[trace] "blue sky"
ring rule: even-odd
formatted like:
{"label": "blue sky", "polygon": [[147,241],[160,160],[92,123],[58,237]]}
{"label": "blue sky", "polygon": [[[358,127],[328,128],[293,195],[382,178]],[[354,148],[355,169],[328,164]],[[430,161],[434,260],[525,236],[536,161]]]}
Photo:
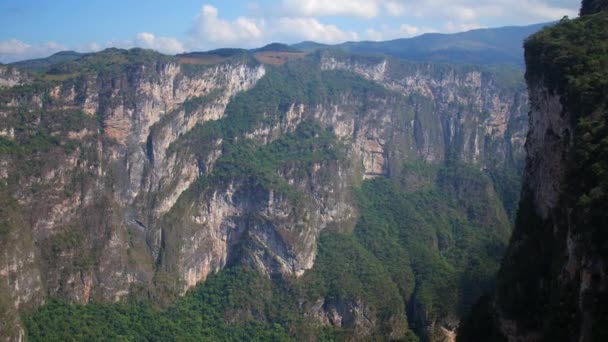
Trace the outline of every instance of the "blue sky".
{"label": "blue sky", "polygon": [[95,51],[112,46],[126,48],[138,46],[172,54],[187,51],[207,50],[222,47],[254,47],[277,41],[288,43],[310,40],[326,43],[336,43],[352,40],[383,40],[414,36],[429,32],[458,32],[476,28],[521,25],[557,20],[565,15],[576,16],[580,1],[574,0],[276,0],[240,0],[224,1],[202,0],[0,0],[0,63],[49,55],[60,50]]}

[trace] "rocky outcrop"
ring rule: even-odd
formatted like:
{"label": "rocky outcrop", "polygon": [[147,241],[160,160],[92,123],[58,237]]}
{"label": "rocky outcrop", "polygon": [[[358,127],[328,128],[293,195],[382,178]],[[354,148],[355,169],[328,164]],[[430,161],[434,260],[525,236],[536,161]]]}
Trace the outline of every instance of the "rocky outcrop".
{"label": "rocky outcrop", "polygon": [[[201,196],[186,213],[185,226],[192,227],[192,232],[180,233],[186,235],[179,238],[184,240],[181,256],[177,262],[181,274],[187,274],[184,291],[206,278],[208,274],[224,267],[228,263],[238,261],[249,263],[257,269],[267,274],[276,273],[299,276],[312,267],[316,254],[316,240],[321,231],[331,225],[341,224],[352,225],[356,219],[355,209],[348,199],[347,177],[336,179],[335,174],[347,174],[347,170],[335,163],[313,164],[304,178],[294,176],[302,170],[292,169],[283,170],[284,177],[292,181],[294,187],[306,194],[308,199],[299,202],[298,207],[294,208],[293,199],[279,192],[245,183],[229,183]],[[243,254],[241,249],[246,249],[247,253]]]}
{"label": "rocky outcrop", "polygon": [[568,159],[568,153],[572,148],[574,140],[574,127],[572,127],[572,115],[564,109],[559,95],[550,93],[548,89],[540,84],[529,84],[530,99],[533,104],[530,113],[530,129],[527,141],[527,155],[526,186],[533,198],[535,210],[542,219],[547,219],[549,213],[555,210],[559,203],[559,199],[563,189]]}
{"label": "rocky outcrop", "polygon": [[[352,301],[344,301],[326,302],[321,299],[313,306],[308,314],[314,317],[324,325],[329,325],[341,328],[347,328],[354,327],[355,334],[358,336],[368,336],[375,328],[377,324],[376,319],[376,315],[372,313],[369,307],[362,300]],[[396,331],[394,337],[402,336],[403,332]]]}
{"label": "rocky outcrop", "polygon": [[[498,275],[498,284],[494,301],[482,310],[475,311],[467,324],[461,328],[463,334],[460,340],[562,341],[598,341],[606,339],[608,332],[605,324],[608,318],[605,308],[608,285],[605,225],[606,219],[605,147],[595,143],[606,139],[607,100],[605,89],[597,83],[606,77],[605,69],[601,65],[607,61],[608,52],[604,43],[608,38],[607,13],[605,11],[570,21],[566,19],[530,38],[526,43],[527,78],[531,105],[530,128],[526,145],[527,157],[521,201],[515,227],[510,245]],[[581,13],[586,14],[595,5],[596,12],[601,10],[600,2],[584,1]],[[561,58],[569,54],[568,62]]]}
{"label": "rocky outcrop", "polygon": [[[503,87],[495,74],[472,68],[409,64],[392,60],[370,61],[322,55],[319,65],[309,66],[323,77],[333,77],[340,70],[365,77],[353,80],[372,90],[360,97],[350,89],[310,102],[294,96],[287,105],[276,103],[277,113],[261,112],[251,104],[248,115],[262,117],[239,136],[212,134],[202,142],[204,129],[227,129],[212,123],[232,121],[228,108],[237,96],[253,91],[271,70],[258,63],[236,59],[195,68],[162,58],[118,65],[115,69],[82,72],[80,76],[45,85],[39,91],[6,98],[0,105],[0,139],[21,142],[30,150],[23,150],[7,142],[8,153],[0,154],[0,188],[15,207],[15,216],[2,236],[3,253],[0,257],[0,277],[8,290],[1,294],[14,312],[37,307],[49,294],[83,304],[93,300],[117,301],[129,295],[167,291],[158,296],[183,293],[223,267],[244,262],[264,273],[298,277],[314,266],[318,237],[322,230],[352,231],[357,218],[352,189],[366,179],[396,175],[406,162],[442,163],[448,159],[472,165],[480,169],[517,168],[521,162],[526,124],[522,120],[527,107],[526,94],[519,89]],[[256,148],[269,145],[307,122],[315,122],[334,136],[344,156],[305,163],[291,161],[272,171],[280,186],[272,186],[247,176],[220,177],[214,171],[222,156],[244,140]],[[363,333],[372,330],[376,317],[370,314],[369,304],[363,301],[324,304],[319,319],[336,326],[355,326]],[[29,163],[36,163],[36,169],[26,172]],[[34,135],[47,139],[38,145]],[[30,108],[25,116],[19,108]]]}
{"label": "rocky outcrop", "polygon": [[29,82],[29,77],[19,70],[17,68],[5,66],[0,65],[0,89],[3,88],[13,87],[14,86],[23,84]]}
{"label": "rocky outcrop", "polygon": [[[523,88],[505,91],[504,86],[490,73],[474,69],[467,70],[453,66],[408,63],[387,59],[340,58],[327,53],[320,56],[321,69],[330,70],[347,70],[382,84],[386,88],[409,97],[414,105],[415,115],[410,124],[414,131],[413,136],[416,149],[426,162],[438,162],[453,154],[460,160],[471,163],[503,164],[523,160],[527,121],[524,114],[527,110],[528,101]],[[487,140],[493,141],[490,147],[486,145]]]}

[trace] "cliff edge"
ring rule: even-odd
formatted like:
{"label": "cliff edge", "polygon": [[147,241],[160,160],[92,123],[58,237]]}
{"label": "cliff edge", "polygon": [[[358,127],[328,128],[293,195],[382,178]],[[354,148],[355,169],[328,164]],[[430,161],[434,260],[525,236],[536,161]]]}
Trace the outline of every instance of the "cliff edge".
{"label": "cliff edge", "polygon": [[528,39],[525,44],[527,70],[526,75],[530,100],[530,129],[526,144],[527,157],[522,195],[513,236],[499,272],[495,297],[478,303],[468,321],[460,327],[458,341],[484,340],[505,341],[608,341],[608,250],[608,135],[608,14],[606,1],[583,1],[581,17],[574,20],[564,19],[556,26],[546,29]]}

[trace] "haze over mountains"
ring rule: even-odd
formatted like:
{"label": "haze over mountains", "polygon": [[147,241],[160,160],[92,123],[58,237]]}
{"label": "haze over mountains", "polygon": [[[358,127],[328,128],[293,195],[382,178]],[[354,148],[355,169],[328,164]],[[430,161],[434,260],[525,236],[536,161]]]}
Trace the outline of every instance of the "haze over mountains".
{"label": "haze over mountains", "polygon": [[[553,23],[543,23],[527,26],[480,29],[454,34],[427,33],[417,37],[380,42],[349,42],[332,46],[350,52],[371,54],[376,53],[411,60],[456,63],[487,64],[515,64],[523,66],[523,42],[526,37]],[[310,41],[292,45],[296,49],[309,50],[328,46],[311,42]]]}

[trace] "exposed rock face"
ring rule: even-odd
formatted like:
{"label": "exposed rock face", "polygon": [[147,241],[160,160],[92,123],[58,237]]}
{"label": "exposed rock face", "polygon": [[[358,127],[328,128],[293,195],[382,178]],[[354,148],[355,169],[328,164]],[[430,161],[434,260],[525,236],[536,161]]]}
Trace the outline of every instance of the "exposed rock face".
{"label": "exposed rock face", "polygon": [[[415,116],[410,125],[413,130],[413,145],[425,161],[438,162],[453,154],[460,160],[470,163],[477,163],[491,160],[495,163],[503,164],[518,160],[523,160],[524,154],[523,148],[527,126],[526,119],[522,114],[527,110],[527,98],[524,91],[504,91],[504,85],[499,84],[495,78],[478,70],[457,70],[452,67],[429,64],[405,64],[382,60],[337,59],[329,55],[322,55],[321,60],[321,68],[328,70],[348,70],[369,79],[380,83],[387,88],[407,96],[420,95],[425,99],[415,99]],[[378,168],[383,160],[376,153],[383,150],[381,140],[370,145],[368,166]],[[485,142],[486,137],[492,140],[492,145]]]}
{"label": "exposed rock face", "polygon": [[14,86],[22,84],[28,82],[28,77],[21,72],[17,69],[13,67],[1,66],[0,64],[0,89]]}
{"label": "exposed rock face", "polygon": [[527,154],[526,187],[534,197],[534,202],[535,209],[542,219],[547,219],[550,212],[554,211],[559,203],[559,198],[563,190],[564,179],[566,172],[567,159],[574,140],[572,122],[572,115],[564,110],[559,95],[550,93],[548,89],[539,84],[531,84],[529,90],[532,106],[530,114],[530,129],[527,141]]}
{"label": "exposed rock face", "polygon": [[[320,300],[312,309],[316,311],[309,313],[314,316],[324,325],[331,325],[342,328],[355,327],[355,332],[357,336],[368,336],[374,329],[377,324],[375,315],[372,314],[370,310],[362,300],[352,302],[348,301],[326,302]],[[395,331],[393,338],[401,336],[404,332]]]}
{"label": "exposed rock face", "polygon": [[[501,270],[501,281],[498,294],[499,322],[501,332],[511,341],[535,341],[543,339],[542,328],[533,322],[541,317],[518,317],[520,306],[533,296],[540,302],[549,302],[543,283],[552,283],[557,285],[550,277],[551,271],[548,265],[562,253],[554,240],[569,230],[568,225],[567,212],[563,210],[563,197],[569,165],[572,161],[573,134],[574,130],[572,116],[562,105],[560,95],[552,93],[543,84],[531,83],[529,87],[531,105],[530,118],[530,129],[526,146],[527,158],[522,198],[517,229],[514,233],[508,254]],[[535,256],[534,266],[526,266],[533,268],[539,267],[539,278],[523,278],[521,274],[514,276],[516,266],[515,262],[523,262],[522,256],[532,253],[532,249],[548,253]],[[564,278],[576,279],[581,260],[572,260],[569,267],[573,274],[563,274]],[[569,241],[569,259],[578,259],[576,249],[581,248]],[[528,324],[538,327],[532,329],[524,327]],[[529,233],[524,230],[539,229],[541,230]],[[504,313],[501,313],[500,306],[504,306]],[[548,234],[544,242],[543,234]],[[529,319],[531,323],[522,323]],[[535,315],[543,315],[539,312]]]}
{"label": "exposed rock face", "polygon": [[[461,340],[562,341],[599,341],[608,338],[608,315],[605,306],[608,296],[608,282],[606,242],[606,181],[604,169],[606,164],[606,147],[595,142],[605,141],[608,100],[605,89],[596,82],[606,77],[604,65],[608,60],[608,53],[605,43],[608,38],[608,12],[604,12],[572,20],[567,20],[530,38],[526,44],[527,77],[531,105],[530,128],[526,145],[527,155],[521,202],[512,239],[498,276],[498,285],[494,303],[487,306],[485,314],[474,313],[469,324],[462,329],[466,336]],[[605,2],[583,1],[582,14],[591,14],[605,8]],[[566,55],[572,56],[567,62],[560,58]]]}
{"label": "exposed rock face", "polygon": [[[345,149],[345,158],[314,163],[305,167],[289,164],[276,171],[279,177],[303,196],[296,207],[290,195],[240,177],[212,184],[200,192],[198,181],[211,175],[228,142],[220,137],[204,143],[203,153],[181,142],[199,126],[225,118],[226,109],[235,96],[253,89],[268,71],[264,65],[232,61],[188,72],[177,62],[146,62],[126,66],[118,72],[97,72],[66,80],[31,95],[6,99],[0,107],[0,138],[12,141],[25,139],[18,127],[42,131],[60,141],[44,152],[29,151],[25,159],[39,162],[33,172],[21,173],[23,154],[0,154],[0,173],[3,195],[17,209],[1,242],[0,277],[6,289],[1,295],[14,311],[37,307],[48,294],[83,303],[94,300],[116,301],[132,293],[158,288],[180,294],[229,264],[239,262],[249,263],[264,273],[300,276],[314,265],[317,239],[322,229],[351,230],[358,216],[352,200],[353,186],[368,178],[392,175],[407,161],[438,163],[451,159],[484,168],[519,167],[523,154],[527,100],[525,92],[501,86],[494,75],[479,70],[421,64],[403,65],[389,59],[371,63],[322,55],[319,68],[327,71],[341,69],[377,82],[386,93],[362,98],[347,92],[318,103],[295,101],[283,110],[281,117],[263,121],[237,139],[250,139],[254,145],[267,145],[310,119],[331,130]],[[324,304],[323,319],[335,325],[353,324],[364,333],[374,322],[364,302]],[[79,117],[85,127],[53,126],[56,118]],[[19,121],[19,107],[30,108],[35,118],[23,125]],[[17,85],[18,74],[0,75],[5,85]]]}

